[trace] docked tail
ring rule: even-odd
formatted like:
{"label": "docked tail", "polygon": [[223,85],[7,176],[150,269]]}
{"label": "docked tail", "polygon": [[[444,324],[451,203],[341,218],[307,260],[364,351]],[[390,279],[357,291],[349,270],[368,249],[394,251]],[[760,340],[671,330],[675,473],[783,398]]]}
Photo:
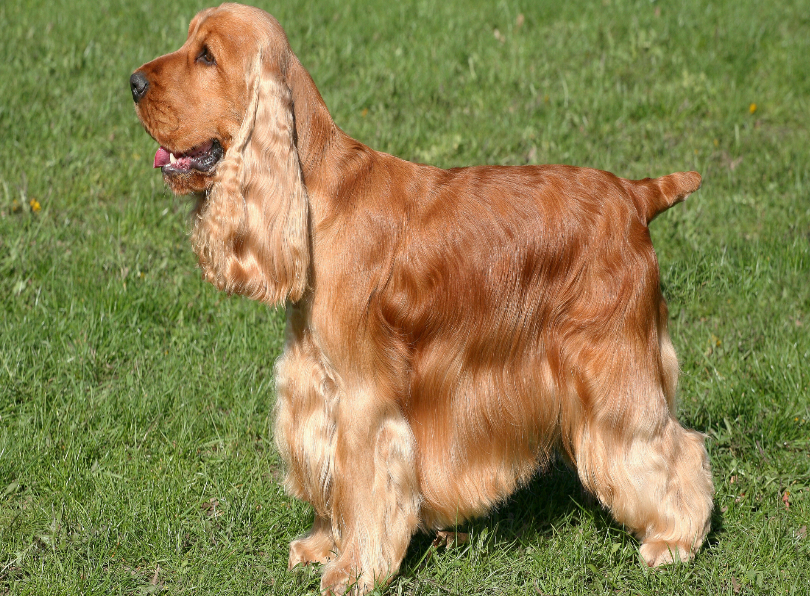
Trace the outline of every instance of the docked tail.
{"label": "docked tail", "polygon": [[701,176],[696,172],[678,172],[654,179],[648,178],[640,180],[624,180],[625,186],[632,195],[634,199],[641,218],[647,224],[658,215],[674,205],[682,201],[692,193],[698,190],[701,185]]}

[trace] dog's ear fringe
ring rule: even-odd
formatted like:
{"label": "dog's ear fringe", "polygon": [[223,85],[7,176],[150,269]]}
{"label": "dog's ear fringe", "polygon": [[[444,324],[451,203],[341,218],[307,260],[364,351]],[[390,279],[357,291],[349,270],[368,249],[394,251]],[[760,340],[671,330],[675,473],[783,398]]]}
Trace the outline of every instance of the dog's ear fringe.
{"label": "dog's ear fringe", "polygon": [[252,96],[241,128],[219,167],[217,178],[198,214],[192,234],[192,243],[205,279],[226,292],[240,294],[271,305],[300,300],[306,291],[310,260],[309,207],[294,138],[294,125],[291,90],[268,67],[261,55],[252,68],[249,87]]}

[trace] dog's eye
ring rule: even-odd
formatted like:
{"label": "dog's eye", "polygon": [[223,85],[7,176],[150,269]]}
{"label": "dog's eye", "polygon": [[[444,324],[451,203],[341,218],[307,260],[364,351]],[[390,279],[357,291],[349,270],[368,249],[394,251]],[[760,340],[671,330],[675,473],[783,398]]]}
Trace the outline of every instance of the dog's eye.
{"label": "dog's eye", "polygon": [[204,46],[202,50],[197,59],[197,61],[201,62],[208,66],[213,66],[216,62],[214,57],[210,50],[207,46]]}

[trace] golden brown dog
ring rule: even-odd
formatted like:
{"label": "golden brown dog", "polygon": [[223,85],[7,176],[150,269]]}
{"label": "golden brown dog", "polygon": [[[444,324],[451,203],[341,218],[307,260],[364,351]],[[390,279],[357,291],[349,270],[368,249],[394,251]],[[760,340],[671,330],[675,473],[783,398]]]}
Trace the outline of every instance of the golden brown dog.
{"label": "golden brown dog", "polygon": [[232,3],[200,12],[190,24],[187,42],[178,50],[142,66],[130,77],[137,113],[150,135],[161,145],[154,162],[175,194],[197,193],[192,239],[205,278],[222,290],[286,307],[286,345],[276,368],[277,398],[275,440],[287,467],[286,490],[314,506],[315,518],[311,532],[291,543],[289,564],[323,562],[322,590],[366,592],[394,576],[416,529],[436,530],[482,514],[527,482],[556,450],[575,468],[585,488],[640,539],[642,556],[651,566],[691,558],[709,531],[713,486],[702,435],[683,428],[674,417],[678,364],[667,330],[667,312],[647,224],[657,215],[699,188],[701,177],[693,171],[633,182],[603,171],[565,166],[475,167],[444,170],[376,152],[347,136],[336,126],[311,78],[294,54],[278,21],[261,10]]}

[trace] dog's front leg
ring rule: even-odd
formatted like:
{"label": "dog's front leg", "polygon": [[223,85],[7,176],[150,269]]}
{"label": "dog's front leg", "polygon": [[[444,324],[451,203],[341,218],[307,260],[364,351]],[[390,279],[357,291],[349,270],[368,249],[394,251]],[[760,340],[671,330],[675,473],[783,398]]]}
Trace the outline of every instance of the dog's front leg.
{"label": "dog's front leg", "polygon": [[337,389],[307,331],[300,324],[299,313],[290,308],[285,351],[275,366],[277,397],[274,432],[276,444],[286,466],[285,489],[294,496],[311,504],[316,512],[314,524],[307,534],[293,541],[290,545],[288,567],[292,568],[298,564],[324,563],[334,557],[335,549],[330,514],[332,471],[335,447],[335,407],[337,403]]}
{"label": "dog's front leg", "polygon": [[299,564],[325,563],[334,557],[335,544],[333,539],[330,519],[316,514],[313,525],[307,534],[291,542],[289,551],[288,570]]}
{"label": "dog's front leg", "polygon": [[339,556],[325,566],[321,586],[323,593],[343,594],[348,592],[360,594],[370,592],[376,584],[385,584],[397,571],[418,524],[420,497],[415,466],[415,446],[412,431],[395,402],[383,400],[369,390],[352,393],[341,393],[337,413],[337,432],[332,495],[332,525]]}

